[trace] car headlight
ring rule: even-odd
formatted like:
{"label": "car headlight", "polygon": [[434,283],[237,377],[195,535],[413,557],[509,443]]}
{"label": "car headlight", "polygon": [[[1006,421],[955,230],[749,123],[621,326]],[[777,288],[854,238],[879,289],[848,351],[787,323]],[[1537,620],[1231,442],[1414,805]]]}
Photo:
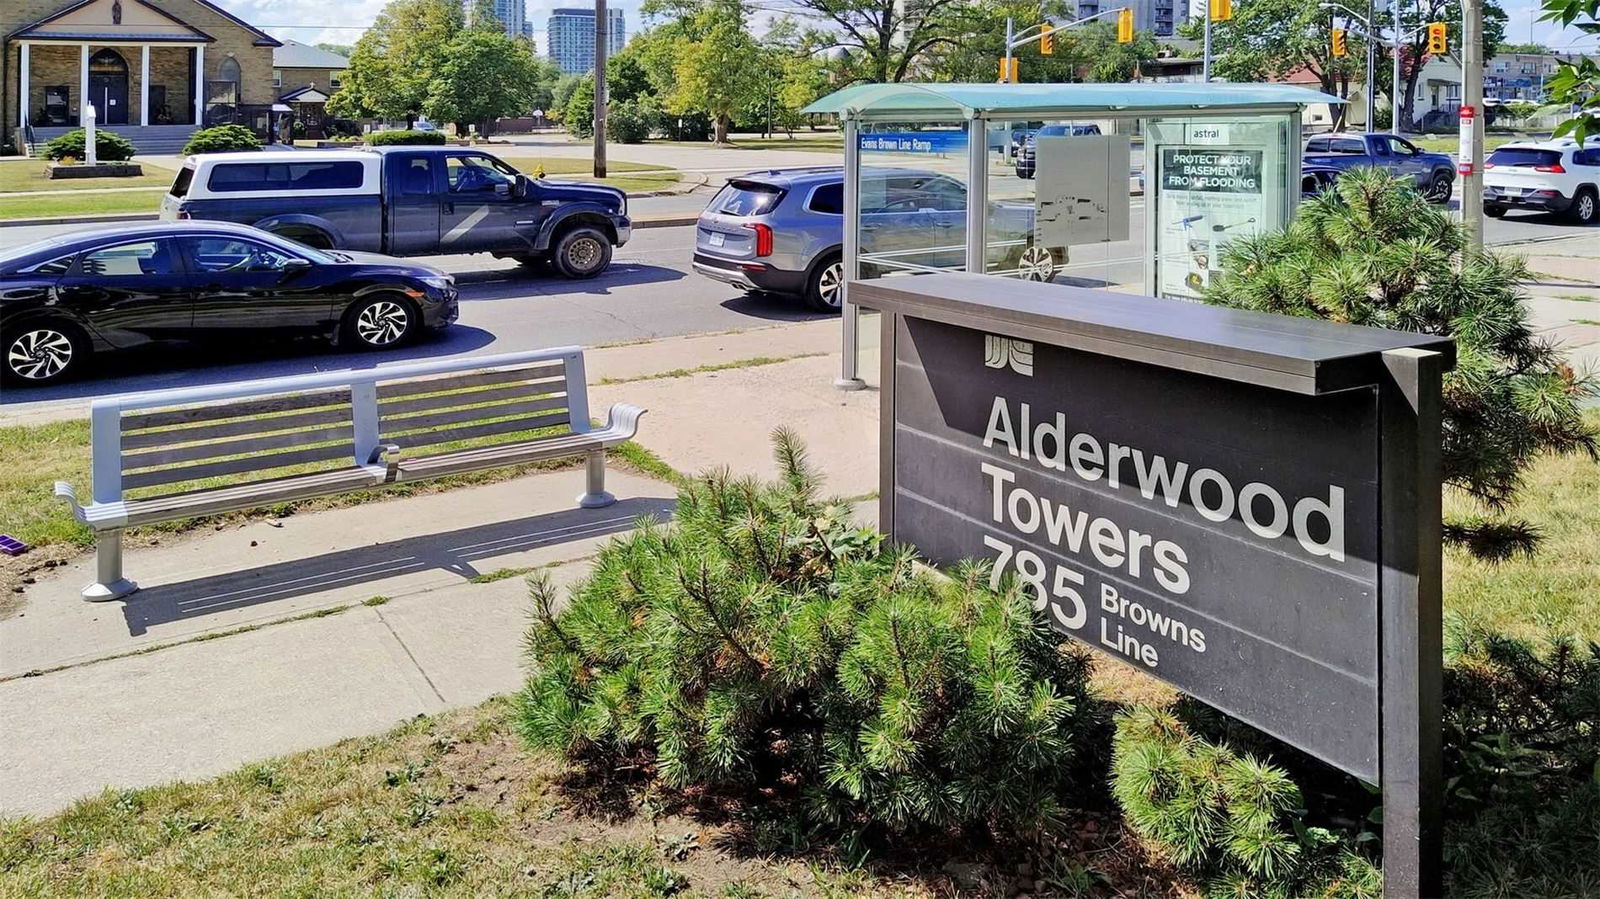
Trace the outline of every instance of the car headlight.
{"label": "car headlight", "polygon": [[419,279],[425,284],[430,287],[440,290],[452,290],[456,286],[453,277],[449,275],[428,275]]}

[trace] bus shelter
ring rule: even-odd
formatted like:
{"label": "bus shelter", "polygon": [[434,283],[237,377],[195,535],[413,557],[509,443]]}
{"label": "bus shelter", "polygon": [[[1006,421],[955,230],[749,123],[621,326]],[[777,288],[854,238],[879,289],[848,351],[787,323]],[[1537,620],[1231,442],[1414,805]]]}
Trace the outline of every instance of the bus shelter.
{"label": "bus shelter", "polygon": [[849,390],[865,386],[859,375],[859,308],[851,301],[849,281],[956,270],[1193,300],[1219,272],[1218,252],[1230,239],[1287,225],[1300,199],[1301,113],[1309,105],[1344,102],[1325,93],[1286,84],[1169,83],[1085,84],[894,83],[853,85],[816,101],[802,112],[838,114],[844,134],[843,363],[837,386]]}

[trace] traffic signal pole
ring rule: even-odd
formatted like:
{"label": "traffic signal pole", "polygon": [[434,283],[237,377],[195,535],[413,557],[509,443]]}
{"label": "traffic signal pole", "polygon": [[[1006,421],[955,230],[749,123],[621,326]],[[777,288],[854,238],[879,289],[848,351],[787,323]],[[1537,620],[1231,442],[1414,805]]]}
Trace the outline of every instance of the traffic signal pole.
{"label": "traffic signal pole", "polygon": [[1461,215],[1468,234],[1468,246],[1473,252],[1481,253],[1483,248],[1482,166],[1484,145],[1482,106],[1483,97],[1482,0],[1463,0],[1462,56],[1463,68],[1462,105],[1459,113],[1460,135],[1460,157],[1457,170],[1461,176]]}
{"label": "traffic signal pole", "polygon": [[1377,39],[1376,30],[1370,26],[1374,21],[1374,0],[1368,0],[1365,22],[1369,24],[1366,45],[1366,65],[1365,84],[1366,92],[1365,115],[1365,131],[1371,134],[1375,129],[1375,101],[1376,87],[1374,83]]}

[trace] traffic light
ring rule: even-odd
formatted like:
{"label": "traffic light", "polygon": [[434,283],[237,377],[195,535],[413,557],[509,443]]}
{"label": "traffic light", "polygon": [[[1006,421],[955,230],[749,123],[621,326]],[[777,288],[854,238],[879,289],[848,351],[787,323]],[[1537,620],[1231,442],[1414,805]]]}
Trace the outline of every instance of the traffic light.
{"label": "traffic light", "polygon": [[1232,0],[1209,0],[1209,16],[1212,21],[1226,21],[1232,19]]}
{"label": "traffic light", "polygon": [[1053,25],[1047,23],[1041,24],[1041,35],[1039,45],[1039,52],[1043,55],[1052,55],[1054,50]]}
{"label": "traffic light", "polygon": [[1446,54],[1448,47],[1448,25],[1443,22],[1434,22],[1427,25],[1427,53],[1432,54]]}
{"label": "traffic light", "polygon": [[999,81],[1003,83],[1017,83],[1019,79],[1019,59],[1014,56],[1009,58],[1001,58],[999,61]]}
{"label": "traffic light", "polygon": [[1344,57],[1348,55],[1346,37],[1346,30],[1334,28],[1331,33],[1331,52],[1334,57]]}
{"label": "traffic light", "polygon": [[1134,16],[1131,8],[1124,8],[1119,11],[1117,21],[1117,42],[1125,44],[1134,41]]}

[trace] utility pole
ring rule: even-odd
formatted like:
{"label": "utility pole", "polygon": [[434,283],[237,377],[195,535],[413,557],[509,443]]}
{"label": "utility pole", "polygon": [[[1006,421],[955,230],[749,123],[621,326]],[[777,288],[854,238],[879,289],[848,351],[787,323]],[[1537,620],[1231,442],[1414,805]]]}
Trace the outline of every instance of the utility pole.
{"label": "utility pole", "polygon": [[1393,9],[1393,42],[1391,46],[1392,53],[1391,120],[1392,129],[1394,133],[1403,135],[1409,126],[1410,109],[1403,106],[1401,51],[1403,30],[1400,0],[1389,0]]}
{"label": "utility pole", "polygon": [[1365,91],[1366,95],[1365,112],[1366,121],[1365,132],[1372,133],[1375,129],[1375,56],[1378,37],[1374,14],[1374,0],[1367,0],[1365,23],[1367,27]]}
{"label": "utility pole", "polygon": [[1462,105],[1459,113],[1460,135],[1460,157],[1457,171],[1462,175],[1461,214],[1469,236],[1468,245],[1473,252],[1483,252],[1482,164],[1484,144],[1482,110],[1483,87],[1482,24],[1482,0],[1463,0],[1462,57],[1463,65]]}
{"label": "utility pole", "polygon": [[606,149],[606,111],[607,105],[606,68],[608,44],[608,16],[606,0],[595,0],[595,54],[593,132],[593,173],[596,178],[607,178]]}
{"label": "utility pole", "polygon": [[1211,40],[1212,18],[1209,0],[1206,0],[1203,10],[1204,19],[1203,34],[1203,59],[1202,80],[1205,84],[1211,81]]}

